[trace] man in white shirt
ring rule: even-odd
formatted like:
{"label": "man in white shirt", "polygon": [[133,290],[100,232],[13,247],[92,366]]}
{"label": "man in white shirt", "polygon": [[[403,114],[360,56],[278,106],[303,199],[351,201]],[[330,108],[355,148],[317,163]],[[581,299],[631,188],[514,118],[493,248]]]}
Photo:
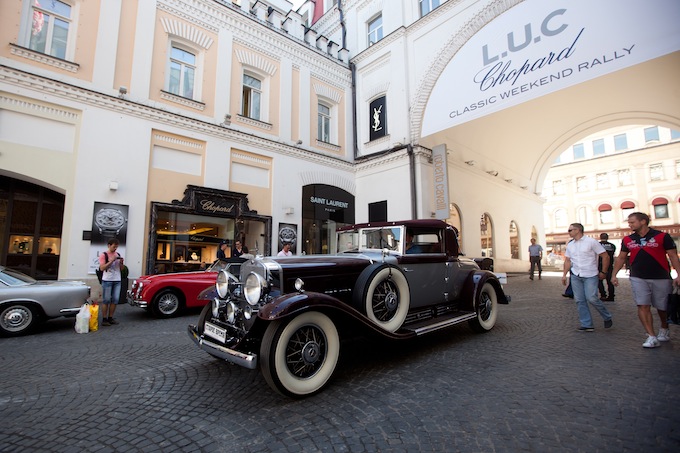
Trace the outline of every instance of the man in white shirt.
{"label": "man in white shirt", "polygon": [[568,233],[572,240],[567,244],[564,264],[562,281],[563,285],[567,285],[567,273],[570,273],[570,280],[578,311],[580,326],[577,330],[583,332],[594,332],[593,322],[588,303],[593,304],[604,320],[604,328],[612,328],[612,316],[598,297],[598,284],[600,279],[606,278],[606,274],[599,271],[598,258],[602,258],[602,269],[608,269],[610,258],[604,247],[597,240],[584,235],[584,226],[579,223],[574,223],[569,226]]}

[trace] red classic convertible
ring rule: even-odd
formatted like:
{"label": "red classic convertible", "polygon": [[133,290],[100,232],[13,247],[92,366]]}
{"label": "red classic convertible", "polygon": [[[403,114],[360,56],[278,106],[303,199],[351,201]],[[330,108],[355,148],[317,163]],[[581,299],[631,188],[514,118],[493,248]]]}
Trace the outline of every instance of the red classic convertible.
{"label": "red classic convertible", "polygon": [[237,272],[238,267],[245,259],[230,259],[229,261],[217,260],[207,269],[203,271],[150,275],[142,276],[133,281],[132,287],[127,293],[127,301],[130,305],[150,310],[153,315],[160,318],[169,318],[177,315],[187,308],[201,307],[207,304],[209,300],[199,298],[200,293],[207,288],[215,285],[217,274],[224,269],[233,272]]}

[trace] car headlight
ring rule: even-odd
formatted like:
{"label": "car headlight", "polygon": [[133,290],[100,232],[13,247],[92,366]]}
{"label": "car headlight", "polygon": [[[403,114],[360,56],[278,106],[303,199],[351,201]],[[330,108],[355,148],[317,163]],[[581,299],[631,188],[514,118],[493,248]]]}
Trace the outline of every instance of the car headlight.
{"label": "car headlight", "polygon": [[238,284],[238,279],[232,274],[225,270],[221,270],[218,274],[216,282],[216,289],[218,294],[220,298],[226,298],[232,292],[234,285]]}
{"label": "car headlight", "polygon": [[221,307],[222,305],[223,307],[223,302],[217,298],[214,298],[211,305],[211,310],[213,318],[218,318],[219,316],[219,311]]}
{"label": "car headlight", "polygon": [[246,278],[245,285],[243,290],[246,301],[251,305],[257,305],[260,300],[262,296],[268,288],[268,283],[263,277],[258,274],[254,273],[250,273]]}
{"label": "car headlight", "polygon": [[235,320],[236,316],[237,309],[236,305],[232,302],[231,301],[226,304],[225,316],[226,315],[227,323],[233,324]]}

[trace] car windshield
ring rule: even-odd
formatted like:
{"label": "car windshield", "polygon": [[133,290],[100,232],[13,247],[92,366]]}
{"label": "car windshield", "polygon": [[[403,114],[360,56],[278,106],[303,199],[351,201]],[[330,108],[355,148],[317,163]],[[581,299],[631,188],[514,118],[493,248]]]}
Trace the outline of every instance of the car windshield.
{"label": "car windshield", "polygon": [[402,235],[402,227],[385,227],[383,228],[366,228],[356,231],[357,230],[341,232],[338,235],[338,252],[348,252],[363,250],[382,250],[386,248],[390,250],[399,250],[399,247]]}
{"label": "car windshield", "polygon": [[37,281],[31,277],[19,272],[13,271],[9,269],[5,268],[0,271],[0,281],[5,284],[9,286],[22,286],[32,284]]}
{"label": "car windshield", "polygon": [[359,249],[359,235],[357,231],[353,230],[354,231],[345,231],[338,233],[337,244],[339,253],[346,252],[357,252]]}

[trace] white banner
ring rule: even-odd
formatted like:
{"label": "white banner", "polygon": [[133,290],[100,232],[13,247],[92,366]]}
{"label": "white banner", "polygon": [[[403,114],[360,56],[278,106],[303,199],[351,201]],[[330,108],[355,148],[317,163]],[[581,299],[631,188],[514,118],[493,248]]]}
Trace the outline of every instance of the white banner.
{"label": "white banner", "polygon": [[680,0],[527,0],[498,17],[473,36],[450,61],[435,84],[424,113],[422,133],[423,137],[585,81],[680,50]]}

